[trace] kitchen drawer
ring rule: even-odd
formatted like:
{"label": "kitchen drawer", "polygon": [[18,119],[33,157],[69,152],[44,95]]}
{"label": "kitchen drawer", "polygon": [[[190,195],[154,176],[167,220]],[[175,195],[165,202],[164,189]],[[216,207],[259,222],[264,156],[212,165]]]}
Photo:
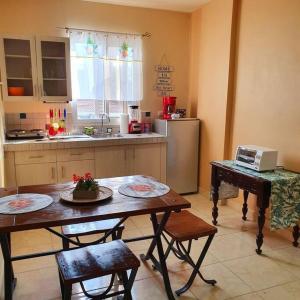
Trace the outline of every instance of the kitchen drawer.
{"label": "kitchen drawer", "polygon": [[15,152],[15,163],[16,165],[21,164],[43,163],[54,162],[56,162],[56,151],[54,150],[49,150],[45,151],[29,151],[19,152]]}
{"label": "kitchen drawer", "polygon": [[81,160],[94,159],[95,157],[94,148],[76,148],[74,149],[69,149],[57,150],[57,161],[72,161]]}

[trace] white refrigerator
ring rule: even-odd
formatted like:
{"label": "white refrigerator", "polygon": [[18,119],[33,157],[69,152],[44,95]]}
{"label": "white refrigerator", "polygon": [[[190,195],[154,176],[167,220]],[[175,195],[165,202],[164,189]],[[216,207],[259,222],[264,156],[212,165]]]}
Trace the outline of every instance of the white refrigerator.
{"label": "white refrigerator", "polygon": [[167,136],[167,184],[176,192],[180,194],[194,193],[198,192],[199,178],[199,152],[200,130],[200,120],[193,118],[181,118],[183,119],[169,120],[156,119],[154,124],[155,132]]}

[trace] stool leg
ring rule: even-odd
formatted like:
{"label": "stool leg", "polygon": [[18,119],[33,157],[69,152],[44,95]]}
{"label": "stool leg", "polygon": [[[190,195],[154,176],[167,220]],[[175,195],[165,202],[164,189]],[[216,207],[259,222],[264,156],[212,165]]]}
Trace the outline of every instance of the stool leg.
{"label": "stool leg", "polygon": [[122,238],[123,228],[118,228],[117,231],[117,239],[121,239]]}
{"label": "stool leg", "polygon": [[123,300],[132,300],[131,289],[132,288],[128,288],[128,276],[126,271],[122,272],[122,277],[124,289],[125,290]]}
{"label": "stool leg", "polygon": [[173,245],[175,241],[173,238],[170,243],[169,241],[168,243],[168,247],[165,253],[165,259],[166,261],[168,257],[170,253],[170,252],[172,249]]}
{"label": "stool leg", "polygon": [[72,292],[72,285],[66,284],[64,283],[60,273],[59,271],[59,278],[61,291],[62,297],[63,300],[71,300]]}
{"label": "stool leg", "polygon": [[128,280],[127,272],[122,272],[123,282],[125,292],[124,295],[124,300],[132,300],[132,297],[131,292],[134,281],[137,273],[137,269],[132,269],[130,273],[129,279]]}
{"label": "stool leg", "polygon": [[62,240],[63,250],[68,250],[70,248],[70,244],[68,240],[63,238]]}
{"label": "stool leg", "polygon": [[68,285],[70,284],[64,286],[64,291],[63,300],[71,300],[72,294],[72,285]]}
{"label": "stool leg", "polygon": [[116,240],[117,239],[117,235],[115,231],[111,233],[112,239],[112,240]]}
{"label": "stool leg", "polygon": [[60,273],[58,270],[59,276],[60,286],[62,298],[63,298],[64,294],[64,284]]}
{"label": "stool leg", "polygon": [[[122,228],[118,228],[116,231],[112,232],[112,240],[122,239],[120,238],[122,238],[122,234],[123,230]],[[122,273],[117,273],[118,278],[120,283],[122,283],[123,282]]]}
{"label": "stool leg", "polygon": [[185,292],[189,289],[193,282],[197,274],[198,274],[203,281],[207,283],[212,285],[216,284],[216,281],[214,280],[208,280],[204,278],[199,270],[202,263],[208,250],[213,238],[214,238],[214,234],[209,236],[205,245],[196,264],[193,263],[188,253],[187,252],[184,247],[182,247],[186,255],[189,259],[190,260],[190,264],[193,266],[193,270],[191,275],[186,285],[174,292],[178,295],[178,296]]}

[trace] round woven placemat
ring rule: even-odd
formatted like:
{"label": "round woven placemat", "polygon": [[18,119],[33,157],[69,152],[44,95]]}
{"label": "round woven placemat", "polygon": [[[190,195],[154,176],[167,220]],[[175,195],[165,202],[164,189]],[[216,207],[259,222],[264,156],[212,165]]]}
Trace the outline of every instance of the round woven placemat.
{"label": "round woven placemat", "polygon": [[49,206],[53,202],[53,198],[47,195],[41,194],[27,193],[22,194],[17,194],[4,197],[0,199],[0,214],[20,214],[32,212],[37,211]]}
{"label": "round woven placemat", "polygon": [[120,194],[131,197],[140,198],[149,198],[158,197],[167,194],[170,190],[170,188],[166,185],[162,183],[153,180],[149,178],[142,177],[139,179],[137,179],[133,182],[127,183],[120,186],[118,190]]}

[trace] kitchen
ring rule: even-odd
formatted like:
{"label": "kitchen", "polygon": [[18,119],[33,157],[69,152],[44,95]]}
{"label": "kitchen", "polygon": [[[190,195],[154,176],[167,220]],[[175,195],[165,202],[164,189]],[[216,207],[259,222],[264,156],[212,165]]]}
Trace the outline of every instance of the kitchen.
{"label": "kitchen", "polygon": [[[279,150],[279,163],[294,171],[299,171],[299,158],[296,151],[287,146],[290,140],[296,140],[298,124],[296,120],[293,88],[284,78],[282,91],[288,89],[289,109],[275,135],[269,123],[275,126],[270,115],[268,122],[257,116],[256,126],[263,126],[264,132],[257,136],[246,121],[245,111],[251,109],[251,100],[244,94],[249,85],[256,86],[246,59],[255,53],[264,60],[264,54],[245,46],[250,42],[256,43],[258,49],[269,49],[280,40],[289,43],[282,34],[277,37],[270,36],[266,45],[252,36],[250,11],[260,11],[258,26],[264,29],[263,21],[266,14],[270,23],[276,18],[275,12],[284,11],[284,18],[297,15],[296,2],[287,6],[279,0],[271,16],[267,14],[269,10],[268,1],[252,6],[250,0],[238,1],[176,1],[172,4],[141,4],[137,2],[61,0],[47,1],[25,0],[23,1],[1,1],[0,8],[1,58],[0,56],[2,109],[1,148],[1,186],[7,187],[65,183],[71,181],[73,174],[82,175],[88,172],[97,179],[133,175],[149,175],[166,184],[180,194],[193,193],[183,197],[192,203],[192,212],[211,224],[211,205],[208,195],[211,183],[211,160],[233,159],[238,144],[253,144],[263,145]],[[217,227],[221,230],[239,232],[241,227],[229,219],[239,213],[242,201],[241,197],[236,200],[222,201],[225,206],[219,206],[219,214],[226,218]],[[228,298],[253,293],[255,289],[250,289],[231,269],[233,279],[239,288],[235,290],[229,287],[221,280],[217,280],[221,287],[220,295]],[[217,235],[208,253],[208,268],[212,262],[223,267],[223,258],[218,249],[214,249],[214,242],[227,238]],[[128,230],[146,234],[151,226],[140,217],[128,221]],[[26,130],[41,129],[32,139],[15,139],[16,132],[11,132],[11,139],[5,139],[5,134],[14,129]],[[286,231],[273,237],[270,248],[277,251],[277,245],[289,245],[291,231]],[[253,242],[241,247],[239,239],[232,242],[240,251],[233,259],[238,259],[253,250]],[[130,82],[123,72],[128,60],[132,60],[134,83],[132,90],[128,88]],[[26,280],[22,279],[17,285],[16,293],[20,299],[28,297]],[[203,289],[211,289],[197,282],[191,289],[192,297],[201,299]],[[20,278],[48,268],[37,268],[33,264],[20,270]],[[144,269],[136,288],[153,281],[153,275]],[[249,196],[248,220],[257,220],[256,206],[251,203],[254,197]],[[165,98],[160,88],[166,81],[172,90],[164,95],[176,96],[176,105],[172,104],[172,98]],[[295,75],[288,62],[280,68],[287,78]],[[91,85],[99,81],[104,85],[105,94]],[[293,23],[282,29],[296,34],[297,30]],[[281,55],[286,55],[288,47],[279,46]],[[171,121],[162,120],[165,108]],[[129,121],[137,133],[127,133],[132,127],[126,128]],[[44,244],[57,246],[52,237]],[[17,233],[12,235],[13,243],[22,236]],[[86,49],[80,46],[80,37],[86,41]],[[237,57],[239,69],[235,70],[233,57]],[[60,284],[54,274],[52,279],[56,288]],[[117,45],[117,52],[104,50]],[[86,76],[81,73],[83,66],[89,70]],[[58,291],[53,289],[53,298],[59,298]],[[269,68],[276,56],[269,56]],[[108,74],[112,75],[112,84],[106,81]],[[247,231],[257,223],[249,221]],[[277,100],[273,114],[282,102]],[[178,288],[182,282],[172,278]],[[208,275],[217,278],[215,269]],[[254,71],[261,69],[253,62]],[[267,284],[260,290],[273,288]],[[25,248],[34,248],[28,241]],[[35,288],[29,286],[31,297]],[[100,75],[95,76],[94,70],[100,70]],[[277,138],[280,134],[285,137],[285,141]],[[235,35],[239,28],[240,41]],[[266,103],[255,91],[258,99]],[[277,99],[277,95],[265,90]],[[51,273],[55,265],[50,263]],[[38,242],[32,239],[33,246]],[[281,93],[279,84],[277,94]],[[267,237],[264,242],[269,246]],[[180,114],[187,117],[180,119]],[[271,84],[267,78],[262,79]]]}

